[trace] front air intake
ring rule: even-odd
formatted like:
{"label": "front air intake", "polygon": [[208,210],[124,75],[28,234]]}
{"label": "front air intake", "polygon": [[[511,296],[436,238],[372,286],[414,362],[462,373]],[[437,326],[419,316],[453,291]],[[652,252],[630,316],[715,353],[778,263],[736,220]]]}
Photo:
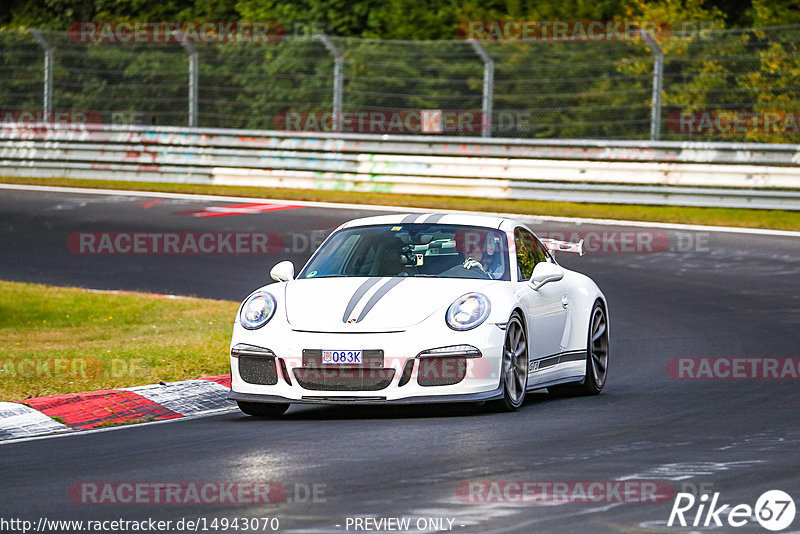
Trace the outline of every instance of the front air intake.
{"label": "front air intake", "polygon": [[421,387],[453,385],[462,381],[466,375],[466,358],[462,357],[439,357],[435,358],[420,358],[417,380]]}
{"label": "front air intake", "polygon": [[274,357],[270,357],[238,356],[238,365],[239,374],[244,382],[251,384],[262,385],[275,385],[278,381],[276,363]]}
{"label": "front air intake", "polygon": [[239,374],[243,381],[250,384],[263,385],[276,385],[278,380],[275,354],[269,349],[252,345],[238,344],[231,349],[231,356],[237,360]]}

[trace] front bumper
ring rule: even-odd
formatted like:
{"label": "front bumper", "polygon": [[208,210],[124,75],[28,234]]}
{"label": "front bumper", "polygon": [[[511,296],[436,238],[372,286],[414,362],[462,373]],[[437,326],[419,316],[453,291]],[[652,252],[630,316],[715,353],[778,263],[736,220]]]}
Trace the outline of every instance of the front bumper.
{"label": "front bumper", "polygon": [[[273,327],[250,331],[235,327],[231,346],[243,344],[269,349],[274,356],[276,377],[271,377],[270,384],[257,384],[242,377],[239,357],[231,357],[231,391],[228,398],[241,401],[274,403],[361,404],[456,402],[478,402],[501,398],[500,373],[505,332],[503,328],[488,322],[468,332],[454,332],[446,326],[424,322],[403,332],[367,333],[323,333],[294,331],[287,325],[266,325]],[[392,377],[384,387],[366,389],[327,389],[318,385],[303,387],[302,382],[304,363],[303,352],[322,350],[342,350],[383,351],[383,371]],[[430,382],[420,378],[420,374],[431,371],[434,358],[418,358],[419,354],[427,350],[452,345],[471,345],[481,350],[481,357],[464,359],[463,380],[445,385],[422,385]],[[410,361],[414,361],[411,376],[407,376],[407,366]]]}
{"label": "front bumper", "polygon": [[419,396],[396,399],[389,401],[382,397],[336,396],[313,396],[305,397],[299,400],[290,399],[274,395],[252,394],[238,393],[231,390],[226,398],[230,400],[267,403],[329,404],[337,404],[348,405],[352,404],[365,405],[384,405],[389,403],[402,405],[436,403],[485,402],[504,398],[502,386],[494,390],[480,393]]}

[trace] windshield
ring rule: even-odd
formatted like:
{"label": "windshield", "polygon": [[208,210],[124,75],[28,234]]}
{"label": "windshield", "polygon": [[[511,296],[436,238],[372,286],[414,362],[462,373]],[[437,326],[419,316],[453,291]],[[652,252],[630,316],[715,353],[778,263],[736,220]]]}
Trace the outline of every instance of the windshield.
{"label": "windshield", "polygon": [[510,280],[508,256],[505,235],[497,230],[478,227],[436,224],[397,224],[355,227],[338,231],[326,241],[299,275],[298,279],[342,276],[347,277],[382,277],[405,276]]}

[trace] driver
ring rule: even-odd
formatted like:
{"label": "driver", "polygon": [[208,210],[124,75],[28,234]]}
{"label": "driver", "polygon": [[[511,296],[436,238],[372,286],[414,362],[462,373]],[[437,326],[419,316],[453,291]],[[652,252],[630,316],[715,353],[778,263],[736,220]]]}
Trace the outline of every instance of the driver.
{"label": "driver", "polygon": [[496,236],[491,236],[476,232],[457,232],[455,236],[456,246],[457,250],[462,253],[465,259],[461,266],[466,269],[476,269],[485,273],[490,277],[494,279],[498,279],[502,277],[504,269],[499,252],[500,248]]}
{"label": "driver", "polygon": [[502,256],[500,252],[501,248],[500,238],[498,236],[489,234],[485,242],[485,252],[481,261],[484,271],[491,275],[493,279],[497,279],[501,278],[505,269],[502,260]]}

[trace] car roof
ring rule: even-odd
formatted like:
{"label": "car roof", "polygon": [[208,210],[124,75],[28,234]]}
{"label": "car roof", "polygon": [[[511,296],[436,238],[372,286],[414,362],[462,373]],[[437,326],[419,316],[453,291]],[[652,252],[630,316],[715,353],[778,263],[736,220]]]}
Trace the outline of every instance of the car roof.
{"label": "car roof", "polygon": [[360,226],[388,224],[399,225],[397,224],[431,223],[474,226],[499,229],[504,222],[510,222],[516,225],[520,224],[510,219],[494,216],[486,215],[457,213],[453,214],[447,213],[432,213],[395,214],[375,216],[352,220],[342,225],[340,228],[348,228]]}

